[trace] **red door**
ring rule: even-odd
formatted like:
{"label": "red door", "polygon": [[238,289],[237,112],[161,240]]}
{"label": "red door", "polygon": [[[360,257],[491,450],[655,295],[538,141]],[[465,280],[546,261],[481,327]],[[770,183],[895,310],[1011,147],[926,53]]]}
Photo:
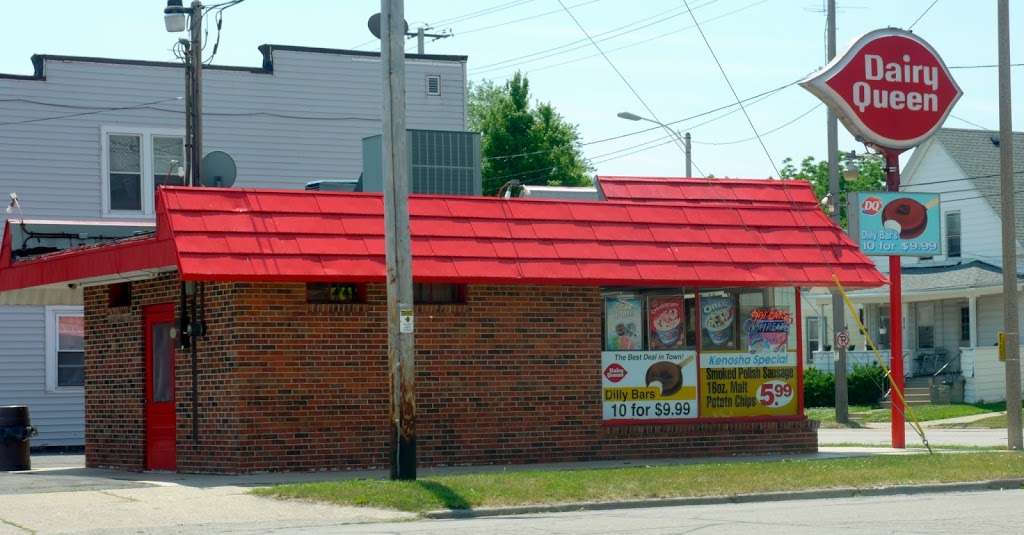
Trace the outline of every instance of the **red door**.
{"label": "red door", "polygon": [[174,304],[163,304],[144,308],[146,372],[146,402],[145,407],[146,429],[146,470],[176,470],[176,430],[174,374],[175,344]]}

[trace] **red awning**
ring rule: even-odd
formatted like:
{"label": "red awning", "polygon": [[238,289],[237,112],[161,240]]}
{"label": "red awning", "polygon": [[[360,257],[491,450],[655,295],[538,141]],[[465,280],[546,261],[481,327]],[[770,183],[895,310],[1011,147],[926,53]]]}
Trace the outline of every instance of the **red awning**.
{"label": "red awning", "polygon": [[[425,282],[631,286],[819,286],[832,284],[833,272],[849,287],[879,286],[886,281],[871,261],[810,202],[783,203],[705,202],[650,205],[631,202],[593,202],[416,195],[409,198],[414,280]],[[162,187],[157,195],[157,233],[153,235],[0,265],[0,291],[165,269],[172,265],[187,280],[307,281],[384,281],[383,198],[378,194],[269,190]],[[10,259],[10,244],[5,241],[2,258]]]}

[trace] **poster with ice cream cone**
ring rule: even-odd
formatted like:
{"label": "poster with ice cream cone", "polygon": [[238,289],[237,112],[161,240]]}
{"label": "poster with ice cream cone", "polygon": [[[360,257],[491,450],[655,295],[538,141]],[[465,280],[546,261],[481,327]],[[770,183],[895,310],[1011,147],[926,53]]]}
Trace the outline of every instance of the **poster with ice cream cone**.
{"label": "poster with ice cream cone", "polygon": [[871,256],[933,256],[941,254],[941,210],[939,193],[883,192],[856,192],[850,194],[849,220],[850,236],[855,239],[863,252]]}

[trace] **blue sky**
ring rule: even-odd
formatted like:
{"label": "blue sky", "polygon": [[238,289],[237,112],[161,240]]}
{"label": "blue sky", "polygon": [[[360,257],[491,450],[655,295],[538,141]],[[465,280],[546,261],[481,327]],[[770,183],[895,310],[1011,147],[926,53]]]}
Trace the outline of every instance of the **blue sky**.
{"label": "blue sky", "polygon": [[[406,0],[406,17],[410,24],[442,22],[435,30],[450,29],[456,36],[427,44],[427,53],[468,55],[470,80],[503,80],[519,69],[528,74],[535,98],[553,103],[567,119],[579,125],[587,156],[595,162],[598,174],[682,175],[682,154],[673,144],[664,144],[664,132],[654,131],[606,142],[588,143],[642,129],[645,125],[616,118],[619,110],[647,115],[639,100],[589,42],[556,0]],[[673,121],[735,102],[681,0],[562,0],[662,121]],[[825,64],[823,0],[688,0],[740,97],[750,96],[799,79]],[[44,53],[172,61],[170,48],[177,37],[163,31],[162,0],[112,0],[105,2],[41,1],[5,3],[5,28],[0,73],[30,74],[32,53]],[[366,29],[366,20],[380,5],[371,0],[249,0],[225,12],[217,64],[258,66],[261,58],[255,47],[264,43],[327,47],[372,49],[379,46]],[[939,0],[913,29],[935,47],[950,66],[996,63],[996,0]],[[781,168],[783,157],[825,156],[825,111],[809,93],[794,85],[748,107],[751,118],[763,137],[772,161]],[[703,172],[723,176],[765,177],[776,173],[740,112],[700,125],[720,112],[678,125],[693,134],[695,163]],[[882,26],[908,27],[931,4],[931,0],[855,0],[839,3],[838,34],[839,50],[862,33]],[[965,92],[953,115],[989,128],[998,128],[997,75],[995,68],[954,69],[953,74]],[[1024,63],[1024,2],[1011,2],[1012,61]],[[1014,129],[1024,131],[1024,68],[1013,68]],[[862,150],[840,126],[840,148]],[[946,126],[973,128],[968,123],[950,117]]]}

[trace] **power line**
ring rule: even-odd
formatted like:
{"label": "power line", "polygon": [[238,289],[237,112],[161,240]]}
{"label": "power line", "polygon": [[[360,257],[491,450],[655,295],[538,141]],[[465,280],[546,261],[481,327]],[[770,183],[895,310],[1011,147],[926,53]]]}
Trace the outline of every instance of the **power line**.
{"label": "power line", "polygon": [[[113,111],[120,111],[141,109],[145,108],[150,109],[160,109],[158,108],[150,108],[152,105],[177,100],[182,100],[183,97],[175,97],[170,99],[165,99],[129,106],[97,109],[68,114],[57,116],[29,119],[17,121],[1,122],[0,126],[5,126],[25,124],[77,117]],[[6,99],[9,100],[18,100],[16,99]]]}
{"label": "power line", "polygon": [[781,174],[778,170],[772,157],[752,121],[734,87],[727,75],[713,48],[710,44],[688,4],[688,0],[683,0],[698,31],[715,61],[722,75],[726,82],[757,139],[769,160],[777,176],[781,179]]}
{"label": "power line", "polygon": [[[761,137],[767,136],[783,129],[797,122],[819,108],[823,103],[819,103],[806,111],[776,127],[761,133]],[[752,141],[759,138],[756,136],[746,138],[721,142],[702,142],[694,141],[694,143],[698,144],[714,146],[720,146],[738,144]]]}
{"label": "power line", "polygon": [[929,6],[920,14],[908,28],[908,30],[912,30],[917,23],[937,4],[938,0],[933,0]]}
{"label": "power line", "polygon": [[[618,68],[604,52],[599,45],[562,0],[558,0],[559,3],[566,12],[591,43],[601,54],[609,65],[647,111],[652,117],[656,121],[672,134],[671,130],[661,122],[656,113],[639,93],[628,79]],[[706,174],[694,162],[694,166],[701,175]],[[685,150],[680,143],[680,148]]]}
{"label": "power line", "polygon": [[516,0],[482,9],[446,19],[441,19],[430,24],[430,26],[448,25],[488,15],[502,11],[528,3],[534,0]]}
{"label": "power line", "polygon": [[[459,36],[490,30],[496,28],[536,19],[562,12],[561,8],[548,11],[516,19],[508,20],[503,22],[481,27],[458,31]],[[588,0],[569,6],[571,9],[599,2],[604,0]]]}
{"label": "power line", "polygon": [[[981,64],[979,65],[968,65],[948,66],[949,69],[967,69],[990,68],[996,68],[999,66],[996,64]],[[1024,63],[1012,63],[1008,65],[1011,67],[1020,67],[1024,66]]]}
{"label": "power line", "polygon": [[[588,47],[588,38],[575,40],[545,49],[495,62],[472,69],[474,73],[478,73],[507,68],[512,64],[519,64],[532,62]],[[602,38],[601,41],[605,41],[642,30],[685,14],[680,8],[676,7],[637,19],[617,27],[595,34],[593,38]],[[700,9],[718,1],[719,0],[709,0],[696,8]]]}
{"label": "power line", "polygon": [[954,114],[950,114],[950,117],[960,121],[984,130],[993,130],[979,124],[958,116]]}
{"label": "power line", "polygon": [[[675,28],[669,31],[649,37],[618,47],[608,49],[604,52],[609,54],[641,45],[668,37],[677,36],[680,32],[695,28],[692,24],[679,28]],[[600,54],[591,54],[560,62],[527,69],[531,73],[591,59],[600,56]],[[706,19],[702,22],[707,23],[719,20],[767,2],[769,0],[757,0],[738,8]],[[563,55],[587,47],[582,44],[562,51],[557,51],[537,58],[526,60],[519,64],[531,63],[552,57]],[[599,43],[619,37],[615,35],[604,39],[599,39]],[[486,71],[498,70],[500,68],[491,68]],[[470,74],[480,75],[479,71]],[[506,73],[498,77],[506,77]],[[698,9],[704,5],[693,8]],[[638,28],[636,31],[644,28]]]}

